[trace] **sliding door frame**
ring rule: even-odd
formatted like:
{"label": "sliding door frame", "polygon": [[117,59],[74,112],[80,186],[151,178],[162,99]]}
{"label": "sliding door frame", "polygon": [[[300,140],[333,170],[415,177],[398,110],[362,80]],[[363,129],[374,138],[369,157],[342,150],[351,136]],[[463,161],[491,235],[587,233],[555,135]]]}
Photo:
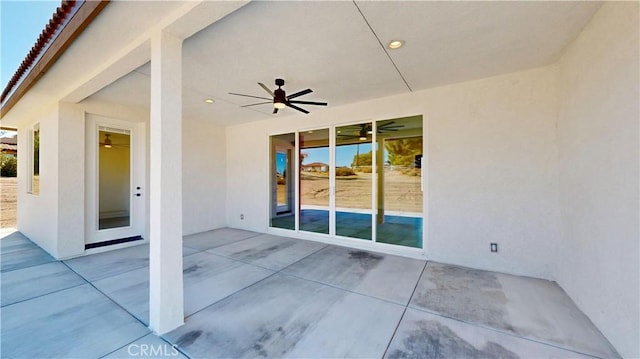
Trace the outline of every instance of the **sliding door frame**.
{"label": "sliding door frame", "polygon": [[[294,134],[295,138],[294,165],[294,209],[295,223],[294,230],[274,227],[270,226],[271,216],[267,216],[267,232],[275,234],[317,241],[330,244],[341,245],[368,250],[381,251],[387,253],[419,258],[425,258],[427,250],[428,225],[428,171],[424,169],[428,165],[427,116],[422,113],[422,140],[423,152],[421,173],[422,181],[422,246],[418,248],[379,242],[377,240],[377,220],[378,180],[377,159],[378,141],[377,130],[378,122],[400,118],[414,116],[415,113],[403,116],[386,116],[382,118],[340,122],[310,127],[299,128],[293,131],[282,131],[267,133],[268,137],[286,134]],[[370,216],[372,226],[371,241],[336,235],[336,129],[343,126],[371,123],[372,129],[371,139],[372,155],[371,211]],[[329,129],[329,230],[329,234],[311,232],[300,230],[300,137],[300,133],[307,131]],[[270,177],[266,186],[271,187]],[[268,200],[267,209],[272,205]],[[271,153],[271,147],[266,153]],[[269,147],[271,141],[267,141]],[[269,163],[273,162],[269,158]]]}

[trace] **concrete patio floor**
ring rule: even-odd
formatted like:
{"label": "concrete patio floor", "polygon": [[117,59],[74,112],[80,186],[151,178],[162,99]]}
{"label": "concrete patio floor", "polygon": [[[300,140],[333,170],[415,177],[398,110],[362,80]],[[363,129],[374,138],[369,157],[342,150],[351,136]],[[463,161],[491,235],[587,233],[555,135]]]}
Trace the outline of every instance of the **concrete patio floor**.
{"label": "concrete patio floor", "polygon": [[17,231],[1,238],[1,358],[80,358],[173,357],[213,358],[265,357],[434,358],[534,358],[619,357],[611,345],[557,284],[552,282],[370,252],[313,242],[226,228],[184,237],[184,269],[185,325],[159,338],[148,330],[148,245],[141,245],[60,262],[55,260]]}

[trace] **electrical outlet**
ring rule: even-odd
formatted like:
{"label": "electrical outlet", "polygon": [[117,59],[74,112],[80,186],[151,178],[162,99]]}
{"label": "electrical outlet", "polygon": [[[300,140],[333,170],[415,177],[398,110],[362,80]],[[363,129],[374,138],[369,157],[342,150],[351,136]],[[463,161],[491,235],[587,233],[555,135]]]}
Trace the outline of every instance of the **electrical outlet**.
{"label": "electrical outlet", "polygon": [[498,244],[496,243],[490,243],[490,248],[491,252],[498,252]]}
{"label": "electrical outlet", "polygon": [[244,220],[244,214],[240,214],[240,219],[243,220]]}

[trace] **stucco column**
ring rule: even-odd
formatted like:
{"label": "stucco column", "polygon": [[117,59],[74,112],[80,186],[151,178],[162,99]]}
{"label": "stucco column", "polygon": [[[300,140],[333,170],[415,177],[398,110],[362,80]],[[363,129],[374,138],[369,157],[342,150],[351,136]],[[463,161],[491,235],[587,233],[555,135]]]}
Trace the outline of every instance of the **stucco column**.
{"label": "stucco column", "polygon": [[182,39],[161,31],[151,38],[151,92],[150,115],[150,299],[150,327],[155,333],[162,334],[178,327],[184,323],[183,291],[182,236],[182,103],[181,99],[182,75]]}

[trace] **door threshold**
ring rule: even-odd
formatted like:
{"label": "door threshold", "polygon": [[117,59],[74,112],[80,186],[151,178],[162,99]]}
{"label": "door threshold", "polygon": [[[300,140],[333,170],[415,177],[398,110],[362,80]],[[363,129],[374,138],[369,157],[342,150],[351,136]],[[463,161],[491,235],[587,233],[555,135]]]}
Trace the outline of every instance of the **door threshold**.
{"label": "door threshold", "polygon": [[131,237],[123,238],[111,240],[101,242],[85,244],[85,250],[107,246],[113,245],[130,242],[141,240],[143,240],[144,239],[140,236],[135,236]]}

